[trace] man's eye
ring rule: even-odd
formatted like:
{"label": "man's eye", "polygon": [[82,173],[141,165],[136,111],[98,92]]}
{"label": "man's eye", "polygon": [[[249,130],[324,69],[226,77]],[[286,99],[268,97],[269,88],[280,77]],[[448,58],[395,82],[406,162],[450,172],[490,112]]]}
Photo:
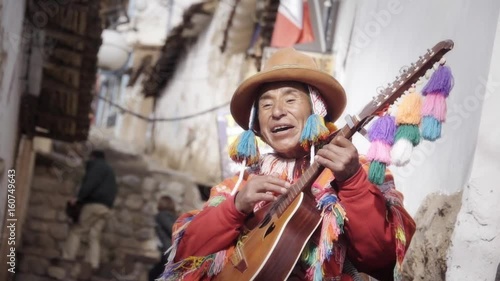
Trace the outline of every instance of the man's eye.
{"label": "man's eye", "polygon": [[289,99],[288,98],[287,103],[291,103],[297,100],[295,99]]}
{"label": "man's eye", "polygon": [[269,108],[273,105],[269,103],[265,104],[264,105],[263,103],[262,108],[265,109]]}

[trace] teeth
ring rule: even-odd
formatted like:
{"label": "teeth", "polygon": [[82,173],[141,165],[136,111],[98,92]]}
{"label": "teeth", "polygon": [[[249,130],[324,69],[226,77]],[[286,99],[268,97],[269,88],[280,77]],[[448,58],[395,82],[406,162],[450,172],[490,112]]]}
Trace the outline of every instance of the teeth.
{"label": "teeth", "polygon": [[277,132],[281,130],[287,129],[289,127],[287,126],[279,126],[274,128],[273,127],[272,132]]}

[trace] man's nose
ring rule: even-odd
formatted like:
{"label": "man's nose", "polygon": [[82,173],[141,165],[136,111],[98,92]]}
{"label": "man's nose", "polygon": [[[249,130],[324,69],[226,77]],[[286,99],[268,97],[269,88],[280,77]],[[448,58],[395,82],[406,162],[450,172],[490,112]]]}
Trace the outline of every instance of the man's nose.
{"label": "man's nose", "polygon": [[273,110],[272,113],[274,118],[280,118],[286,115],[286,110],[285,106],[282,102],[278,102],[273,106]]}

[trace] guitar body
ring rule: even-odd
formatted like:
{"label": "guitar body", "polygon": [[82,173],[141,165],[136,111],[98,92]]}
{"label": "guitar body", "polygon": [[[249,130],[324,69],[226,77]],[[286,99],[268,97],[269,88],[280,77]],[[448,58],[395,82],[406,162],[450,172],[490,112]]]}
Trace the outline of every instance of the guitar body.
{"label": "guitar body", "polygon": [[255,215],[256,218],[264,217],[248,234],[236,248],[234,253],[229,259],[225,266],[219,274],[213,280],[239,281],[252,280],[286,280],[290,274],[298,260],[307,242],[317,228],[321,221],[321,216],[315,206],[315,200],[309,195],[302,192],[297,196],[279,218],[276,214],[266,217],[267,209],[265,208],[258,211]]}

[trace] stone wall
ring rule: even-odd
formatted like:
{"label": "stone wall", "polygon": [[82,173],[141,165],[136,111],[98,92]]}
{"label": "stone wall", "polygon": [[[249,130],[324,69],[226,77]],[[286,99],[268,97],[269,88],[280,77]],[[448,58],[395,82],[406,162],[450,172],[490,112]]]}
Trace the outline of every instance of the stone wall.
{"label": "stone wall", "polygon": [[461,207],[462,191],[451,195],[447,195],[434,193],[427,196],[417,213],[415,217],[417,228],[406,255],[403,267],[403,280],[414,281],[424,281],[428,280],[439,281],[445,281],[446,279],[448,253],[451,245],[451,240],[457,219],[457,215]]}
{"label": "stone wall", "polygon": [[[162,170],[152,169],[148,162],[141,157],[108,150],[106,154],[108,161],[115,170],[119,189],[113,212],[101,236],[101,265],[99,270],[92,275],[87,264],[83,262],[87,246],[85,237],[83,240],[76,261],[72,262],[61,260],[61,248],[69,232],[69,223],[64,211],[67,200],[75,194],[79,181],[83,175],[83,161],[76,159],[69,160],[67,151],[54,152],[50,154],[38,154],[29,202],[28,213],[23,233],[19,267],[16,274],[16,281],[49,280],[147,280],[147,274],[152,265],[159,259],[159,253],[156,248],[157,240],[154,230],[154,219],[158,198],[164,195],[170,195],[176,203],[179,213],[201,206],[202,202],[196,185],[185,175]],[[71,163],[78,163],[78,165],[68,165]]]}

